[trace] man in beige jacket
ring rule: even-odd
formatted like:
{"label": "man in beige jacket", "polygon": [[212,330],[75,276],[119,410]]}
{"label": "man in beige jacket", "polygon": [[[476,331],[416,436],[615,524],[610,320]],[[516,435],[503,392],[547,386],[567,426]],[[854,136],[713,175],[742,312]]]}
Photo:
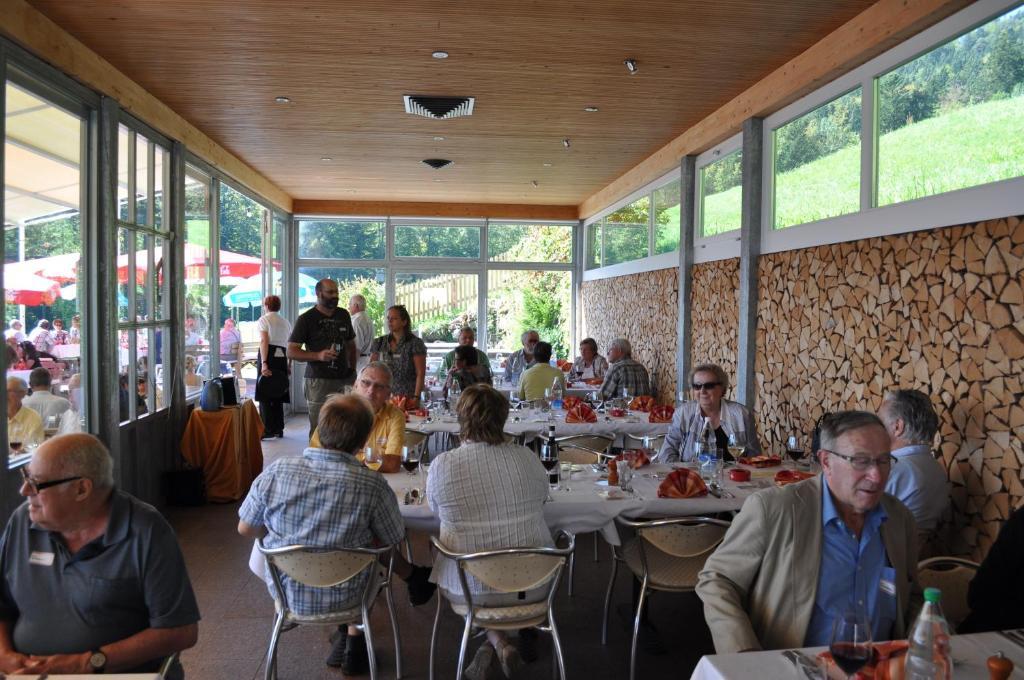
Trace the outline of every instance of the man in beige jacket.
{"label": "man in beige jacket", "polygon": [[892,461],[888,433],[874,414],[852,411],[832,415],[822,424],[821,476],[800,483],[760,492],[748,498],[717,550],[708,558],[695,589],[704,603],[705,615],[718,653],[827,644],[835,614],[857,606],[866,614],[877,640],[904,637],[909,618],[912,594],[916,595],[916,527],[911,513],[899,501],[883,493]]}

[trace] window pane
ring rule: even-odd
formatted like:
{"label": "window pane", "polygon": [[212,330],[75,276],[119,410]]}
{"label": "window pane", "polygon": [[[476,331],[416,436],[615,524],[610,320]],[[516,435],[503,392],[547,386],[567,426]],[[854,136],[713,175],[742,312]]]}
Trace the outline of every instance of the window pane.
{"label": "window pane", "polygon": [[139,332],[123,328],[119,333],[118,355],[119,387],[119,422],[126,422],[147,412],[148,407],[144,396],[139,394],[138,367],[137,357],[142,358],[145,354],[145,346],[140,346],[139,337]]}
{"label": "window pane", "polygon": [[705,237],[741,228],[741,171],[742,151],[738,150],[729,155],[703,167],[700,172],[700,235]]}
{"label": "window pane", "polygon": [[119,125],[118,136],[118,171],[117,190],[118,218],[123,221],[129,221],[129,199],[128,195],[129,189],[128,183],[129,173],[129,156],[128,152],[130,140],[130,134],[128,128],[123,125]]}
{"label": "window pane", "polygon": [[187,396],[201,391],[202,380],[211,378],[211,364],[209,360],[210,334],[209,322],[210,314],[210,178],[191,167],[187,167],[185,185],[185,302],[186,314],[184,331],[185,341],[185,388]]}
{"label": "window pane", "polygon": [[860,207],[860,156],[861,88],[857,89],[819,107],[775,130],[774,135],[774,228],[779,229],[858,211]]}
{"label": "window pane", "polygon": [[488,258],[493,261],[508,262],[533,262],[572,263],[573,226],[569,225],[507,224],[491,223],[488,227]]}
{"label": "window pane", "polygon": [[385,270],[381,268],[306,267],[299,267],[299,284],[298,309],[300,314],[316,304],[315,285],[317,281],[327,278],[337,281],[339,288],[339,305],[347,306],[349,298],[356,294],[362,294],[367,300],[367,312],[374,325],[374,337],[384,335],[385,289]]}
{"label": "window pane", "polygon": [[167,239],[156,237],[154,241],[154,251],[156,262],[155,274],[152,280],[154,291],[155,302],[153,315],[155,320],[168,320],[169,288],[169,273],[165,266],[171,245]]}
{"label": "window pane", "polygon": [[655,227],[655,254],[670,252],[678,249],[680,236],[680,181],[676,180],[653,191],[654,203]]}
{"label": "window pane", "polygon": [[603,225],[603,219],[594,222],[586,227],[586,262],[585,269],[592,269],[602,267],[601,248],[601,244]]}
{"label": "window pane", "polygon": [[[413,332],[420,337],[437,360],[455,345],[457,331],[463,326],[477,327],[478,275],[473,273],[396,273],[395,278],[395,302],[406,306],[411,318]],[[432,364],[428,368],[428,376],[437,368]]]}
{"label": "window pane", "polygon": [[136,212],[134,222],[141,225],[151,225],[152,223],[148,214],[149,196],[148,171],[149,163],[149,141],[143,136],[136,133],[135,172],[136,182],[135,186],[136,206]]}
{"label": "window pane", "polygon": [[136,247],[135,261],[136,299],[136,320],[141,321],[147,321],[152,320],[152,289],[151,276],[153,260],[152,245],[152,240],[149,236],[136,233],[135,237]]}
{"label": "window pane", "polygon": [[275,273],[271,281],[271,293],[275,295],[282,296],[282,277],[284,252],[287,233],[288,222],[285,216],[275,213],[274,215],[273,228],[271,235],[270,254],[271,262]]}
{"label": "window pane", "polygon": [[557,357],[572,359],[570,342],[571,294],[571,272],[506,270],[493,270],[488,272],[487,322],[488,326],[488,353],[496,370],[500,365],[498,354],[505,356],[521,348],[521,334],[527,330],[537,329],[543,341],[550,342]]}
{"label": "window pane", "polygon": [[649,253],[648,249],[649,215],[650,198],[646,196],[605,217],[604,246],[604,266],[647,257]]}
{"label": "window pane", "polygon": [[400,225],[395,227],[395,257],[429,257],[480,258],[480,227],[426,225],[422,226],[412,226]]}
{"label": "window pane", "polygon": [[381,260],[385,258],[385,223],[381,221],[338,221],[304,220],[299,222],[298,253],[299,258],[348,259],[356,260],[369,259]]}
{"label": "window pane", "polygon": [[[70,399],[76,411],[84,412],[83,390],[80,304],[87,278],[80,268],[80,255],[84,246],[79,202],[86,175],[81,168],[82,119],[9,81],[5,83],[4,261],[6,337],[31,345],[19,345],[14,362],[8,365],[8,375],[27,379],[34,362],[32,350],[47,352],[52,358],[53,392]],[[19,434],[11,430],[9,441],[15,441]]]}
{"label": "window pane", "polygon": [[122,228],[118,230],[118,292],[117,296],[118,316],[119,321],[127,322],[129,313],[129,271],[130,267],[129,254],[135,250],[131,246],[131,236],[127,229]]}
{"label": "window pane", "polygon": [[164,216],[164,188],[169,185],[169,174],[170,164],[169,153],[163,148],[155,145],[154,178],[154,228],[161,230],[168,230],[170,225],[165,225]]}
{"label": "window pane", "polygon": [[995,181],[1024,175],[1024,8],[1018,8],[878,78],[878,168],[877,204],[886,205]]}

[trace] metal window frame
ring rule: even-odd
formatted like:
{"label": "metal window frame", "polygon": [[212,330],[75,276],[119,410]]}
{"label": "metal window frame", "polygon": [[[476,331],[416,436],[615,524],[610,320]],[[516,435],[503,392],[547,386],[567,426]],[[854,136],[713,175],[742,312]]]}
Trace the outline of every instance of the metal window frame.
{"label": "metal window frame", "polygon": [[744,135],[740,132],[698,155],[696,160],[693,202],[694,216],[694,264],[736,257],[740,256],[740,228],[709,236],[702,236],[703,222],[703,208],[701,198],[703,179],[703,169],[737,152],[742,150]]}

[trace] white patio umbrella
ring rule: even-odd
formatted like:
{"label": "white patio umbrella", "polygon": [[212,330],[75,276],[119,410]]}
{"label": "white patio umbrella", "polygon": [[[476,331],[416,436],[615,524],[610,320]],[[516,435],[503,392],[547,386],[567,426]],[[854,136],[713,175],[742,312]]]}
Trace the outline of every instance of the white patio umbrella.
{"label": "white patio umbrella", "polygon": [[[264,296],[262,286],[262,275],[256,275],[248,278],[225,294],[222,298],[224,305],[230,307],[255,307],[261,305]],[[300,273],[298,283],[298,304],[316,303],[316,295],[315,290],[316,282],[312,277]],[[275,283],[280,283],[281,271],[274,271]]]}

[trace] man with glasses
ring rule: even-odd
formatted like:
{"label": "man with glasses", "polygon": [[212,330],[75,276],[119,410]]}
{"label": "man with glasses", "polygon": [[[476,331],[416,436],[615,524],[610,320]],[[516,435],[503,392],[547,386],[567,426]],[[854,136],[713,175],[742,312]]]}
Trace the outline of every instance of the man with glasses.
{"label": "man with glasses", "polygon": [[[195,645],[199,613],[180,548],[168,523],[150,506],[114,488],[111,457],[103,444],[91,434],[69,434],[46,441],[22,470],[23,481],[20,492],[27,500],[13,514],[0,541],[0,672],[31,674],[142,673],[158,671],[164,657]],[[179,665],[175,677],[182,677]]]}
{"label": "man with glasses", "polygon": [[807,481],[757,493],[749,497],[719,546],[702,569],[696,590],[704,604],[705,616],[718,653],[828,645],[834,618],[848,611],[862,611],[870,625],[875,640],[905,638],[912,593],[916,594],[916,526],[909,509],[883,491],[893,460],[886,428],[874,414],[849,410],[827,417],[822,424],[820,457],[823,473]]}

